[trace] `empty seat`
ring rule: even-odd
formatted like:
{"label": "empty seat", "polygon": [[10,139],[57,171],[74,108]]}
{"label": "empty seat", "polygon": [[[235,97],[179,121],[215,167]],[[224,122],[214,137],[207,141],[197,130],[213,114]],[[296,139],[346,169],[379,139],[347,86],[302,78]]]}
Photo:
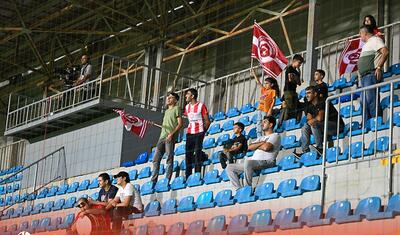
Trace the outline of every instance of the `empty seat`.
{"label": "empty seat", "polygon": [[246,234],[249,232],[248,229],[248,219],[247,215],[243,214],[239,214],[239,215],[234,216],[231,220],[227,228],[228,234]]}
{"label": "empty seat", "polygon": [[[368,220],[383,219],[388,218],[392,218],[395,216],[400,215],[400,196],[399,194],[395,194],[397,195],[394,195],[390,198],[387,206],[384,211],[385,212],[375,211],[373,212],[368,214],[367,218]],[[378,204],[378,202],[373,202],[374,204]]]}
{"label": "empty seat", "polygon": [[339,201],[333,204],[329,207],[325,217],[327,220],[334,221],[337,223],[341,223],[350,222],[345,220],[350,216],[351,212],[351,206],[349,201]]}
{"label": "empty seat", "polygon": [[234,121],[233,120],[229,120],[225,122],[222,127],[223,131],[228,131],[232,130],[234,125]]}
{"label": "empty seat", "polygon": [[278,227],[282,230],[296,228],[301,228],[302,226],[300,224],[296,223],[295,218],[296,220],[295,211],[293,208],[285,208],[287,209],[280,210],[275,217],[274,224],[274,225]]}
{"label": "empty seat", "polygon": [[340,79],[335,80],[333,84],[331,85],[333,86],[337,89],[341,89],[349,87],[353,85],[352,82],[348,82],[345,77],[341,77]]}
{"label": "empty seat", "polygon": [[230,108],[226,114],[228,118],[229,117],[230,118],[235,117],[240,115],[240,111],[235,107],[231,108]]}
{"label": "empty seat", "polygon": [[138,178],[139,179],[147,178],[151,176],[151,169],[148,165],[147,167],[142,168],[140,171]]}
{"label": "empty seat", "polygon": [[240,203],[254,202],[256,199],[255,195],[253,193],[252,187],[250,186],[245,186],[237,190],[237,191],[234,198],[236,202],[242,204]]}
{"label": "empty seat", "polygon": [[289,155],[284,157],[280,160],[278,164],[282,170],[286,171],[287,170],[296,169],[301,167],[301,163],[299,162],[297,162],[297,158],[292,154]]}
{"label": "empty seat", "polygon": [[215,113],[213,117],[215,121],[220,121],[226,119],[226,116],[224,112],[219,112]]}
{"label": "empty seat", "polygon": [[185,234],[188,235],[202,235],[205,229],[204,222],[204,220],[197,220],[190,223],[188,228]]}
{"label": "empty seat", "polygon": [[281,141],[282,146],[284,149],[288,149],[293,148],[300,147],[300,142],[296,140],[296,136],[294,135],[290,135],[282,138],[282,143]]}
{"label": "empty seat", "polygon": [[139,235],[148,235],[148,228],[147,224],[144,224],[140,225],[140,226],[136,228],[136,233],[134,234]]}
{"label": "empty seat", "polygon": [[217,123],[212,125],[211,125],[208,131],[209,134],[211,135],[219,133],[222,131],[221,127],[219,123]]}
{"label": "empty seat", "polygon": [[256,128],[252,128],[249,132],[247,136],[248,139],[256,139],[257,137],[257,132]]}
{"label": "empty seat", "polygon": [[66,229],[70,228],[70,227],[74,221],[75,217],[74,214],[69,214],[65,216],[62,222],[58,227],[58,229]]}
{"label": "empty seat", "polygon": [[375,153],[375,144],[376,146],[376,152],[385,152],[389,150],[389,137],[385,136],[381,136],[383,137],[378,137],[377,142],[376,144],[375,141],[375,140],[371,142],[368,148],[365,152],[365,155],[371,155]]}
{"label": "empty seat", "polygon": [[253,107],[253,105],[249,103],[248,103],[244,105],[243,105],[240,110],[241,113],[244,114],[249,113],[255,111],[255,107]]}
{"label": "empty seat", "polygon": [[220,178],[223,179],[221,180],[225,182],[230,181],[230,180],[227,174],[226,169],[224,169],[221,173]]}
{"label": "empty seat", "polygon": [[43,210],[44,205],[43,203],[40,203],[36,204],[31,212],[31,215],[37,214],[41,213],[42,208]]}
{"label": "empty seat", "polygon": [[171,190],[175,190],[182,189],[186,188],[185,178],[184,176],[180,176],[175,178],[174,179],[171,184]]}
{"label": "empty seat", "polygon": [[79,186],[78,191],[82,191],[87,190],[90,184],[90,180],[84,180]]}
{"label": "empty seat", "polygon": [[155,216],[159,216],[161,212],[160,211],[161,209],[160,202],[156,200],[155,201],[151,201],[149,204],[148,208],[145,212],[145,216],[150,217]]}
{"label": "empty seat", "polygon": [[2,217],[1,215],[1,220],[11,219],[10,218],[11,216],[14,212],[14,208],[9,208],[4,214],[4,211]]}
{"label": "empty seat", "polygon": [[[342,132],[340,136],[342,139],[346,135],[350,137],[351,136],[355,136],[360,135],[364,132],[363,131],[361,124],[357,121],[353,121],[350,125],[350,123],[346,124],[344,128],[344,132],[343,133]],[[368,131],[364,131],[365,134]]]}
{"label": "empty seat", "polygon": [[367,121],[366,125],[366,129],[372,131],[378,130],[379,131],[387,129],[389,129],[389,124],[387,123],[383,123],[383,121],[382,117],[378,117],[376,118],[372,118]]}
{"label": "empty seat", "polygon": [[177,156],[184,155],[186,151],[185,146],[186,145],[183,144],[179,145],[177,148],[176,146],[175,152],[175,156]]}
{"label": "empty seat", "polygon": [[204,177],[204,183],[207,185],[221,182],[221,178],[219,177],[219,173],[217,169],[213,169],[213,170],[207,172]]}
{"label": "empty seat", "polygon": [[394,214],[386,214],[386,213],[382,211],[381,199],[378,197],[371,197],[363,199],[358,203],[358,204],[354,213],[353,217],[357,218],[358,220],[357,216],[361,218],[366,217],[367,220],[371,220],[388,218],[392,218]]}
{"label": "empty seat", "polygon": [[28,216],[30,215],[32,210],[33,210],[33,206],[31,205],[27,205],[29,206],[26,206],[21,214],[21,216],[25,217],[23,216]]}
{"label": "empty seat", "polygon": [[167,235],[183,235],[184,231],[184,223],[182,222],[178,222],[176,223],[171,225],[168,231],[167,230]]}
{"label": "empty seat", "polygon": [[34,219],[36,220],[32,220],[29,226],[28,232],[31,233],[31,234],[36,232],[36,230],[40,225],[40,220],[38,219]]}
{"label": "empty seat", "polygon": [[143,164],[148,162],[148,158],[149,156],[147,152],[144,152],[140,153],[137,157],[135,161],[135,165]]}
{"label": "empty seat", "polygon": [[75,182],[70,185],[69,186],[67,192],[68,193],[73,193],[77,191],[79,187],[79,182]]}
{"label": "empty seat", "polygon": [[222,134],[224,135],[220,135],[217,140],[217,144],[218,146],[222,146],[224,143],[225,142],[229,140],[230,139],[230,135],[228,134]]}
{"label": "empty seat", "polygon": [[25,222],[20,223],[18,227],[17,234],[21,234],[19,233],[24,232],[28,231],[29,227],[29,222],[27,221],[23,221]]}
{"label": "empty seat", "polygon": [[188,187],[192,187],[199,186],[203,184],[203,180],[201,178],[201,174],[200,172],[196,172],[195,174],[190,175],[187,181],[187,185]]}
{"label": "empty seat", "polygon": [[257,112],[256,114],[253,115],[251,119],[251,121],[253,124],[257,124],[258,116]]}
{"label": "empty seat", "polygon": [[326,158],[328,163],[336,162],[336,160],[340,161],[348,159],[348,155],[341,155],[340,148],[341,147],[336,146],[334,147],[328,148],[327,151]]}
{"label": "empty seat", "polygon": [[48,201],[45,205],[43,209],[42,208],[41,212],[44,213],[52,211],[54,205],[54,201]]}
{"label": "empty seat", "polygon": [[158,180],[158,181],[155,186],[155,191],[158,192],[166,192],[170,190],[169,181],[167,178],[163,178],[165,179]]}
{"label": "empty seat", "polygon": [[215,138],[211,138],[213,137],[206,139],[203,144],[203,148],[206,149],[214,148],[216,145]]}
{"label": "empty seat", "polygon": [[352,117],[358,116],[362,114],[362,107],[360,106],[358,110],[356,110],[354,105],[349,105],[342,107],[340,110],[340,115],[344,118],[348,118],[352,116],[354,116]]}
{"label": "empty seat", "polygon": [[210,220],[206,229],[205,232],[209,234],[216,234],[221,232],[225,230],[226,226],[226,220],[224,215],[220,215],[214,217]]}
{"label": "empty seat", "polygon": [[242,117],[237,121],[240,122],[246,126],[247,126],[251,125],[251,121],[249,117],[249,115],[248,117],[247,115]]}
{"label": "empty seat", "polygon": [[[63,209],[64,203],[65,205],[65,199],[61,198],[62,199],[58,199],[55,203],[53,207],[53,211],[57,211]],[[96,199],[97,201],[97,198]]]}
{"label": "empty seat", "polygon": [[260,210],[253,214],[250,222],[248,226],[249,230],[249,231],[258,233],[275,231],[276,229],[274,225],[272,225],[271,211],[268,209],[266,210]]}
{"label": "empty seat", "polygon": [[128,172],[130,180],[133,181],[131,180],[136,180],[138,173],[139,172],[135,169],[131,170]]}
{"label": "empty seat", "polygon": [[44,232],[48,230],[46,229],[50,226],[51,222],[51,219],[48,217],[44,218],[43,217],[40,221],[40,223],[38,227],[37,229],[36,227],[36,232]]}
{"label": "empty seat", "polygon": [[393,101],[390,100],[390,96],[386,96],[386,97],[382,99],[381,104],[380,102],[381,106],[382,110],[383,110],[392,106],[395,107],[396,107],[400,106],[400,103],[398,95],[394,95],[393,97]]}
{"label": "empty seat", "polygon": [[300,215],[297,223],[300,224],[304,224],[309,227],[319,226],[322,225],[330,224],[333,222],[329,219],[323,219],[322,207],[319,205],[313,205],[307,207],[303,209]]}
{"label": "empty seat", "polygon": [[255,193],[256,199],[261,200],[265,200],[278,198],[279,197],[278,193],[274,190],[274,184],[270,182],[256,186]]}
{"label": "empty seat", "polygon": [[89,186],[89,189],[94,189],[99,187],[98,182],[98,178],[96,178],[98,177],[94,178]]}
{"label": "empty seat", "polygon": [[216,198],[215,196],[215,201],[216,205],[220,207],[232,205],[234,204],[234,200],[232,196],[232,191],[228,189],[226,189],[217,193]]}
{"label": "empty seat", "polygon": [[183,198],[182,198],[179,203],[177,210],[179,212],[183,212],[194,211],[195,209],[194,197],[192,196],[187,196]]}
{"label": "empty seat", "polygon": [[302,194],[301,190],[297,187],[297,183],[295,179],[288,179],[283,181],[278,185],[277,192],[283,197],[288,197],[300,195]]}
{"label": "empty seat", "polygon": [[99,196],[99,192],[96,192],[91,195],[90,196],[91,199],[95,201],[97,200]]}
{"label": "empty seat", "polygon": [[156,226],[150,231],[149,235],[165,235],[165,231],[166,231],[165,225],[161,224],[160,224]]}
{"label": "empty seat", "polygon": [[168,214],[172,214],[176,213],[177,209],[176,210],[177,204],[176,199],[170,199],[166,200],[163,204],[163,205],[161,209],[161,214],[165,215]]}
{"label": "empty seat", "polygon": [[211,191],[208,191],[201,193],[197,199],[196,203],[196,207],[200,209],[210,208],[215,207],[215,204],[213,200],[213,192]]}
{"label": "empty seat", "polygon": [[54,218],[52,219],[50,224],[47,228],[47,231],[53,231],[58,230],[59,225],[62,224],[62,218],[60,217],[55,217],[57,218],[52,217]]}
{"label": "empty seat", "polygon": [[141,186],[140,193],[142,196],[152,194],[154,193],[153,182],[151,181],[149,181],[145,183]]}
{"label": "empty seat", "polygon": [[21,216],[22,212],[23,214],[24,207],[20,205],[20,206],[17,207],[14,211],[12,215],[10,215],[10,218],[16,218],[20,216]]}
{"label": "empty seat", "polygon": [[223,151],[217,151],[213,153],[211,157],[211,162],[214,164],[220,163],[220,157],[219,157],[222,152]]}
{"label": "empty seat", "polygon": [[300,123],[301,122],[297,123],[297,120],[294,118],[286,120],[282,123],[285,130],[288,131],[289,131],[301,128],[302,124]]}
{"label": "empty seat", "polygon": [[56,195],[62,195],[66,194],[69,186],[68,184],[64,184],[60,186],[59,187]]}
{"label": "empty seat", "polygon": [[322,164],[322,158],[319,158],[317,153],[313,151],[312,151],[305,153],[301,155],[301,157],[300,161],[304,166],[308,167]]}
{"label": "empty seat", "polygon": [[63,207],[65,209],[69,209],[74,207],[76,202],[76,197],[74,196],[69,198],[65,201],[65,203]]}
{"label": "empty seat", "polygon": [[37,199],[41,199],[46,197],[49,191],[49,189],[47,188],[45,188],[41,190],[37,196]]}

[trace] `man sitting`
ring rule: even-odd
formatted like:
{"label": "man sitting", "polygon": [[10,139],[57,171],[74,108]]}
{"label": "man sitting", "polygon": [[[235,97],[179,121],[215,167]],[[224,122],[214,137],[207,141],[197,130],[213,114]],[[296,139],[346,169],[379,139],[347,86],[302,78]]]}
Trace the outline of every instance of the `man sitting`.
{"label": "man sitting", "polygon": [[281,146],[281,142],[280,135],[273,131],[276,124],[276,118],[268,116],[263,118],[263,136],[258,138],[256,141],[248,146],[248,150],[255,150],[254,155],[250,158],[246,158],[243,163],[229,164],[226,169],[229,178],[234,188],[237,190],[242,187],[242,186],[239,180],[239,175],[244,171],[244,181],[243,186],[252,186],[252,182],[253,172],[256,170],[260,170],[266,168],[274,167],[276,163],[276,159]]}
{"label": "man sitting", "polygon": [[220,162],[223,169],[225,169],[227,165],[226,163],[227,159],[229,163],[230,164],[234,163],[234,160],[238,155],[246,152],[248,147],[246,138],[242,133],[245,127],[243,123],[239,122],[238,122],[234,124],[233,131],[235,135],[234,139],[229,140],[224,143],[224,149],[222,153],[220,155]]}
{"label": "man sitting", "polygon": [[[310,140],[311,134],[314,136],[316,147],[317,152],[322,153],[324,133],[325,106],[326,103],[324,99],[319,97],[317,92],[314,86],[309,86],[311,87],[306,88],[306,95],[308,102],[305,111],[307,118],[307,123],[303,126],[302,131],[301,142],[301,146],[303,153],[310,152]],[[328,129],[328,136],[339,134],[337,132],[338,117],[339,119],[339,133],[343,132],[344,126],[343,119],[339,115],[333,104],[329,103]],[[295,154],[299,156],[302,154]]]}

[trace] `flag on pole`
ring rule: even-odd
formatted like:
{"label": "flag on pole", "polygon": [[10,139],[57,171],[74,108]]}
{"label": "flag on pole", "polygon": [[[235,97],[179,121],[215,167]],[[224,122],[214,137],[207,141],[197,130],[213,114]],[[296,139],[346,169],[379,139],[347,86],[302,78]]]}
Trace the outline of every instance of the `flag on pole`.
{"label": "flag on pole", "polygon": [[124,125],[127,131],[129,131],[137,135],[141,138],[143,138],[147,129],[148,121],[144,119],[142,119],[136,116],[130,114],[126,114],[124,110],[115,109],[113,110],[119,114]]}
{"label": "flag on pole", "polygon": [[350,73],[354,72],[358,70],[357,65],[358,60],[360,56],[362,48],[364,44],[360,38],[355,38],[357,39],[348,40],[339,58],[339,76],[341,76],[346,73]]}
{"label": "flag on pole", "polygon": [[253,28],[252,50],[251,57],[257,59],[260,63],[264,71],[267,75],[276,79],[280,74],[284,70],[288,63],[288,61],[284,54],[279,48],[272,38],[255,22]]}

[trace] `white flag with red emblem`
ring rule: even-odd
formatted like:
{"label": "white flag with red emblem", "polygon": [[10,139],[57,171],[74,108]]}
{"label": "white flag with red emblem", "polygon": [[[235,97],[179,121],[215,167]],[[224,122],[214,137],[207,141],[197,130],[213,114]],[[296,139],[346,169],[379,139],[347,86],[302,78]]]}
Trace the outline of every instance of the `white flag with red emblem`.
{"label": "white flag with red emblem", "polygon": [[252,51],[251,56],[259,61],[263,69],[268,76],[275,78],[277,78],[287,65],[288,61],[284,54],[279,48],[271,37],[255,22],[253,28]]}
{"label": "white flag with red emblem", "polygon": [[142,119],[136,116],[130,114],[126,114],[124,110],[115,109],[113,110],[119,114],[124,125],[126,129],[127,130],[137,135],[141,138],[143,138],[147,129],[148,121],[144,119]]}
{"label": "white flag with red emblem", "polygon": [[339,58],[339,76],[341,76],[346,73],[350,73],[354,72],[358,70],[357,65],[358,60],[360,56],[362,48],[364,44],[360,38],[355,38],[357,39],[348,40]]}

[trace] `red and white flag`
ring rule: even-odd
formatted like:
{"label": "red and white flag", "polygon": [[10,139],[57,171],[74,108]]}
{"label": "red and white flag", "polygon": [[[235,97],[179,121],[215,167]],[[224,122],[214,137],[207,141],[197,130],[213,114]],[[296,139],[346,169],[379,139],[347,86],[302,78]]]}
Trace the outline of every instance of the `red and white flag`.
{"label": "red and white flag", "polygon": [[143,138],[147,129],[148,121],[144,119],[142,119],[136,116],[130,114],[126,114],[124,110],[115,109],[113,110],[119,114],[124,125],[126,129],[127,130],[137,135],[141,138]]}
{"label": "red and white flag", "polygon": [[259,61],[263,68],[263,69],[268,76],[275,78],[277,78],[287,65],[288,61],[284,54],[279,48],[271,37],[255,22],[253,28],[252,51],[251,56]]}
{"label": "red and white flag", "polygon": [[360,56],[362,48],[364,44],[360,38],[355,38],[357,39],[348,40],[339,58],[339,76],[341,76],[346,73],[350,73],[354,72],[358,70],[357,65],[358,60]]}

